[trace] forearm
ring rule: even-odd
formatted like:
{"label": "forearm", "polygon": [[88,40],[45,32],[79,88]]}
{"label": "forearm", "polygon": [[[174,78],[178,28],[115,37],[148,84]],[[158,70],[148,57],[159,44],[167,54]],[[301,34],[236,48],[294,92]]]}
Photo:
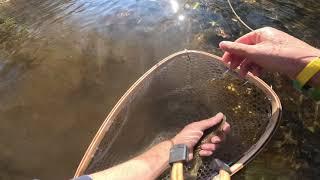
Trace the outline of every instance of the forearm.
{"label": "forearm", "polygon": [[118,179],[154,179],[160,175],[168,166],[169,156],[169,152],[172,145],[171,141],[164,141],[153,147],[149,150],[141,155],[126,162],[106,170],[89,175],[93,180]]}

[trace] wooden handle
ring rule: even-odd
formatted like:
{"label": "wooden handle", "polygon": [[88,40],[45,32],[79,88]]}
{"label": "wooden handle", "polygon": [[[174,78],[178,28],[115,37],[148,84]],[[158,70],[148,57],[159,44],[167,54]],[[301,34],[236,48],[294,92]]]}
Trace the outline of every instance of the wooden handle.
{"label": "wooden handle", "polygon": [[222,169],[219,171],[219,180],[230,180],[231,178],[230,174],[226,171]]}
{"label": "wooden handle", "polygon": [[181,162],[176,162],[175,164],[174,162],[172,167],[171,174],[171,180],[184,180],[183,173],[183,163]]}

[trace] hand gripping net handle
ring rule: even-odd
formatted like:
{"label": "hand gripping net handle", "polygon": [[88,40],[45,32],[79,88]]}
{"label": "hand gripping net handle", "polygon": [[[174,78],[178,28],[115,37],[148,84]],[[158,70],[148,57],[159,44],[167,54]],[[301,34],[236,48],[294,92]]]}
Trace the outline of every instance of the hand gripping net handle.
{"label": "hand gripping net handle", "polygon": [[[221,148],[216,157],[231,165],[230,169],[233,174],[243,168],[265,145],[271,137],[278,126],[281,115],[281,104],[277,95],[265,82],[250,73],[243,80],[232,73],[226,73],[227,65],[221,61],[220,57],[205,52],[192,50],[185,50],[170,55],[156,64],[135,82],[120,99],[105,120],[96,134],[80,163],[74,177],[87,173],[90,173],[107,168],[124,161],[142,152],[151,146],[163,140],[171,137],[185,125],[193,121],[209,117],[218,112],[224,112],[232,128],[231,134],[226,143],[225,148]],[[199,171],[199,179],[205,179],[213,173],[209,166],[210,160]],[[129,137],[136,137],[132,143],[124,140]]]}

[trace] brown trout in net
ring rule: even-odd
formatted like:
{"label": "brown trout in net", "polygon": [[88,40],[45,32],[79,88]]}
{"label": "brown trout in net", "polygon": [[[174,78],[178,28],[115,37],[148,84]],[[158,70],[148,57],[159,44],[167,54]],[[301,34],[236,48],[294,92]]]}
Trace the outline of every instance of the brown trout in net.
{"label": "brown trout in net", "polygon": [[222,120],[216,125],[206,130],[205,129],[204,135],[196,145],[196,148],[193,153],[193,158],[189,164],[190,166],[188,167],[190,167],[188,171],[189,172],[186,178],[187,179],[192,180],[197,178],[197,174],[200,167],[202,166],[203,162],[203,157],[200,156],[199,153],[201,149],[201,145],[204,144],[208,143],[211,141],[212,137],[216,136],[223,131],[223,127],[226,122],[226,116],[224,116]]}

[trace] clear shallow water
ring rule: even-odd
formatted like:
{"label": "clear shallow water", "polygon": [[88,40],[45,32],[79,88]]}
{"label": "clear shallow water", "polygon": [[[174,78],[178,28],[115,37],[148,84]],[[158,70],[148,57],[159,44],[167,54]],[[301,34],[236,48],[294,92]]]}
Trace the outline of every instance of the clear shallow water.
{"label": "clear shallow water", "polygon": [[[134,0],[101,0],[91,1],[83,0],[55,1],[0,0],[0,143],[0,179],[65,179],[71,177],[86,148],[107,114],[121,96],[135,80],[160,59],[176,51],[184,49],[198,49],[221,54],[217,47],[221,40],[233,40],[248,31],[235,19],[225,0],[208,1]],[[282,126],[264,151],[246,168],[235,179],[314,179],[320,176],[319,168],[320,164],[319,124],[320,118],[315,113],[315,103],[307,99],[299,100],[299,94],[294,91],[287,79],[277,75],[267,75],[263,78],[271,84],[280,96],[284,107]],[[318,32],[320,3],[314,0],[303,1],[289,0],[232,0],[235,9],[245,22],[253,28],[272,26],[290,33],[318,47],[320,36]]]}

